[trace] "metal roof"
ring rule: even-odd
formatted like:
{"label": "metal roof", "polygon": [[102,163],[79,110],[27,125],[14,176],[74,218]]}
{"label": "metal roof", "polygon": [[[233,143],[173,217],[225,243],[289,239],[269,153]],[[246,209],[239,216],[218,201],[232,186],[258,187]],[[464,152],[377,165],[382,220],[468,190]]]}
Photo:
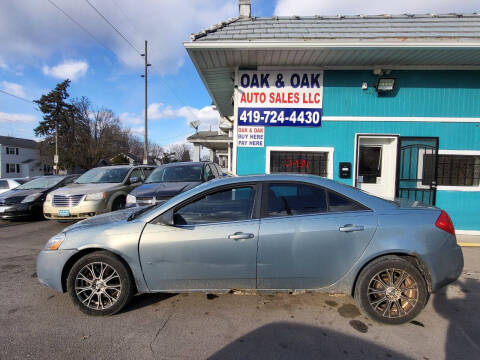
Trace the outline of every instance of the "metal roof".
{"label": "metal roof", "polygon": [[242,67],[254,68],[283,67],[311,67],[323,69],[416,69],[420,68],[437,69],[480,69],[480,14],[414,15],[367,15],[345,16],[275,17],[264,18],[256,17],[238,17],[222,22],[191,36],[191,41],[183,43],[221,116],[232,116],[234,110],[232,100],[235,70]]}
{"label": "metal roof", "polygon": [[28,139],[19,138],[7,136],[0,136],[0,144],[4,146],[12,146],[22,148],[26,148],[37,149],[38,145],[36,141]]}
{"label": "metal roof", "polygon": [[192,135],[187,138],[187,140],[191,142],[214,141],[232,141],[232,138],[230,137],[226,134],[220,134],[219,135],[217,131],[199,131],[199,132]]}
{"label": "metal roof", "polygon": [[191,41],[221,41],[262,40],[270,41],[298,39],[305,40],[356,40],[367,39],[407,41],[422,39],[423,40],[443,41],[447,40],[464,41],[472,40],[480,41],[480,14],[474,13],[472,14],[434,14],[416,15],[412,14],[396,15],[375,15],[331,16],[255,17],[246,18],[240,17],[227,20],[191,35]]}

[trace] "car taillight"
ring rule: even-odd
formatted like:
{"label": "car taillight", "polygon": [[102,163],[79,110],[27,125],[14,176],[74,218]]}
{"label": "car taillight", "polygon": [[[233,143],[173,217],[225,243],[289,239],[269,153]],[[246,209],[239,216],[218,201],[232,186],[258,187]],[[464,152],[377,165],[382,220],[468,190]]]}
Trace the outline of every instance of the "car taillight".
{"label": "car taillight", "polygon": [[442,210],[440,215],[436,221],[435,224],[438,228],[454,235],[455,235],[455,230],[452,222],[449,216],[446,212]]}

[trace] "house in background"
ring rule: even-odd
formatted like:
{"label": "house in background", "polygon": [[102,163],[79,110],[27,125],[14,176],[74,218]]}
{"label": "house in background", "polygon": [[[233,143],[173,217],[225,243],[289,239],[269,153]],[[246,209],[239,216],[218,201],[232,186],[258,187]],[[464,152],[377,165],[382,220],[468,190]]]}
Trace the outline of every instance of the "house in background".
{"label": "house in background", "polygon": [[[239,175],[274,173],[302,173],[320,175],[361,189],[385,198],[402,198],[434,205],[444,209],[450,214],[458,234],[480,234],[480,14],[322,16],[256,17],[251,14],[250,0],[239,0],[239,15],[191,35],[191,41],[183,43],[221,117],[233,120],[232,173]],[[200,132],[189,139],[213,142],[218,135],[206,136]]]}
{"label": "house in background", "polygon": [[41,158],[37,142],[33,140],[6,136],[0,136],[0,178],[14,178],[39,176],[52,174],[53,169],[52,165],[45,163]]}

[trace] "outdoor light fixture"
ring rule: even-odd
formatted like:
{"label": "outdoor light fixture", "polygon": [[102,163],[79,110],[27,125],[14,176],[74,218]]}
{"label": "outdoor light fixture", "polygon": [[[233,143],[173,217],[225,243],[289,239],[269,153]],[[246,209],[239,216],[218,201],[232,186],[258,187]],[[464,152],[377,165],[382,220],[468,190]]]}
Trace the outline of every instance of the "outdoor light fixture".
{"label": "outdoor light fixture", "polygon": [[393,91],[395,87],[395,79],[393,78],[379,78],[377,84],[375,88],[378,93],[384,93]]}

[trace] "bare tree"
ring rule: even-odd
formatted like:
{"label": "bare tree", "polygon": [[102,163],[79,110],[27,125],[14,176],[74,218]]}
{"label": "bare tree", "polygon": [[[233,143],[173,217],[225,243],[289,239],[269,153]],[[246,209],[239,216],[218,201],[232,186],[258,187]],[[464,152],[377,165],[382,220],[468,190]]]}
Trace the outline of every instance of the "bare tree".
{"label": "bare tree", "polygon": [[176,161],[191,161],[190,150],[191,150],[189,145],[185,143],[181,143],[183,144],[174,144],[169,147],[169,151],[172,155],[170,156]]}

